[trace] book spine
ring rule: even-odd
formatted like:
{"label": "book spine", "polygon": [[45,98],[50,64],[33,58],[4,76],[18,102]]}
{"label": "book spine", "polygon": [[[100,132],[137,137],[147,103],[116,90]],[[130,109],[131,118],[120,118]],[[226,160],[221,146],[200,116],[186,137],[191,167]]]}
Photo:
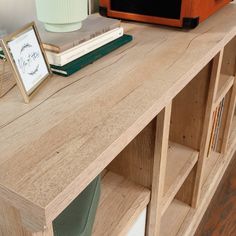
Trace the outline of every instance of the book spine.
{"label": "book spine", "polygon": [[218,108],[216,120],[216,124],[214,129],[213,140],[211,148],[214,152],[215,150],[215,148],[217,141],[216,142],[217,133],[218,119],[219,121],[218,117],[219,119],[220,105]]}
{"label": "book spine", "polygon": [[213,113],[213,121],[211,133],[210,140],[208,148],[207,157],[209,156],[210,152],[212,149],[212,147],[214,139],[215,129],[217,121],[218,109],[217,107],[216,109]]}
{"label": "book spine", "polygon": [[215,140],[213,148],[214,151],[216,151],[219,137],[220,130],[222,119],[223,114],[224,104],[225,99],[224,98],[220,104],[218,119],[216,129]]}
{"label": "book spine", "polygon": [[56,53],[60,53],[60,48],[56,46],[44,43],[43,42],[43,47],[45,51],[48,51]]}

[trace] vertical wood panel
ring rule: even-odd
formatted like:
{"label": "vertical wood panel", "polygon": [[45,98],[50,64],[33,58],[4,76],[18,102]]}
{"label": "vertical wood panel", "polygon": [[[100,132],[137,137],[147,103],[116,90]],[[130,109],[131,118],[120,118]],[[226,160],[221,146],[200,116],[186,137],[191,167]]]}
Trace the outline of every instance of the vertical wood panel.
{"label": "vertical wood panel", "polygon": [[148,214],[147,227],[146,231],[148,236],[153,236],[159,235],[160,231],[161,215],[161,200],[163,196],[166,168],[167,157],[169,137],[169,131],[171,112],[171,104],[162,110],[162,112],[157,116],[156,127],[156,134],[155,147],[154,158],[153,169],[152,184],[151,199],[148,210]]}
{"label": "vertical wood panel", "polygon": [[210,83],[207,101],[205,115],[201,140],[201,142],[199,154],[199,159],[197,165],[196,177],[195,182],[193,195],[192,204],[193,207],[197,207],[200,195],[200,191],[202,183],[203,177],[203,171],[205,160],[207,153],[210,140],[210,136],[212,125],[213,110],[214,100],[215,100],[218,88],[219,80],[221,69],[223,54],[223,50],[218,54],[217,54],[213,60],[213,64],[212,69]]}

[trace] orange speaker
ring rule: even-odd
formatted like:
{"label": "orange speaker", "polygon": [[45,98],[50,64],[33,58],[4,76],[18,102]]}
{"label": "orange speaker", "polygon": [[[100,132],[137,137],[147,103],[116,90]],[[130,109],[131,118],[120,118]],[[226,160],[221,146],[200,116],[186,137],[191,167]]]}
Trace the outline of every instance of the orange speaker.
{"label": "orange speaker", "polygon": [[167,25],[178,27],[189,28],[195,28],[199,23],[203,21],[215,12],[231,1],[232,0],[100,0],[100,14],[106,16],[115,18],[131,20],[158,24]]}

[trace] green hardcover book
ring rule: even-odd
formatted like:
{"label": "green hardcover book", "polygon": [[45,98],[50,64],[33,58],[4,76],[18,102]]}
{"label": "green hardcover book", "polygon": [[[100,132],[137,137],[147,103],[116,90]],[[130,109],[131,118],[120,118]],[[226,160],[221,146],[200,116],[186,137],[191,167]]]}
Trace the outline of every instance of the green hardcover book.
{"label": "green hardcover book", "polygon": [[126,35],[126,34],[121,37],[97,49],[73,61],[61,67],[59,66],[51,65],[51,68],[54,73],[57,74],[67,77],[78,71],[88,65],[108,54],[113,51],[127,43],[131,41],[132,41],[133,37],[130,35]]}
{"label": "green hardcover book", "polygon": [[0,59],[4,59],[5,57],[3,52],[0,47]]}

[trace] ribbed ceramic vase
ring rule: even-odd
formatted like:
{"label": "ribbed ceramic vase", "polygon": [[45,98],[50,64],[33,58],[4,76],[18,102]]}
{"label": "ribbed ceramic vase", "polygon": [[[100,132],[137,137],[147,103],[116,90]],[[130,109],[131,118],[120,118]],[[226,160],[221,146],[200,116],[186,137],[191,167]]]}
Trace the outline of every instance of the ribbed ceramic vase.
{"label": "ribbed ceramic vase", "polygon": [[36,4],[37,14],[39,21],[43,22],[45,26],[46,30],[53,32],[69,32],[74,31],[80,29],[82,25],[82,21],[86,19],[88,15],[88,4],[87,0],[36,0]]}

